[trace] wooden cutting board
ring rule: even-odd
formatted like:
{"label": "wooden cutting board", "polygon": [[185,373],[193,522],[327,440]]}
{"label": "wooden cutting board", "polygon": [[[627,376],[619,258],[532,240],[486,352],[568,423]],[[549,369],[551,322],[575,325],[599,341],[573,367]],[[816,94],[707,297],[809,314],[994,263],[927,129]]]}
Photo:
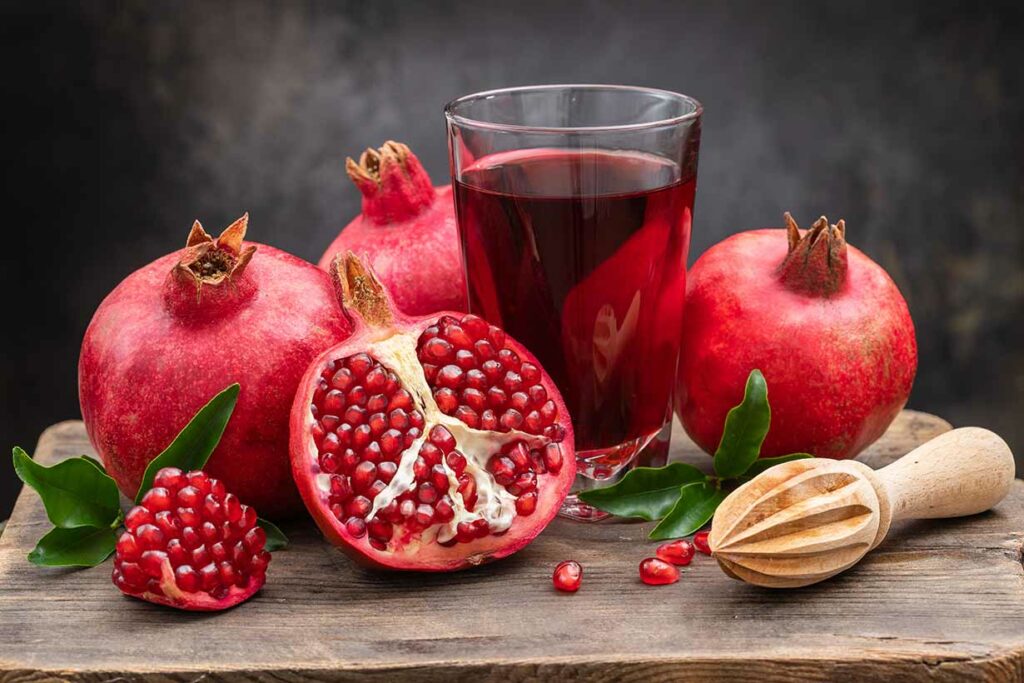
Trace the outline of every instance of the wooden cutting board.
{"label": "wooden cutting board", "polygon": [[[902,524],[856,568],[821,585],[785,592],[770,592],[727,579],[712,559],[699,554],[677,584],[655,588],[639,583],[636,565],[657,546],[644,538],[650,524],[624,523],[580,524],[557,519],[530,547],[499,563],[450,575],[387,575],[361,570],[320,539],[310,523],[286,525],[293,547],[275,554],[265,589],[248,603],[218,616],[182,613],[122,597],[110,582],[110,564],[87,570],[42,569],[29,564],[24,557],[48,527],[37,495],[23,492],[0,543],[0,681],[146,679],[168,681],[223,680],[573,680],[741,680],[762,682],[794,680],[1024,680],[1024,569],[1020,560],[1024,535],[1024,482],[1017,481],[1009,498],[991,512],[968,519]],[[877,468],[948,428],[948,422],[908,410],[862,459]],[[34,455],[45,464],[90,451],[81,422],[64,422],[44,432]],[[585,567],[584,587],[574,596],[554,592],[550,577],[555,563],[573,557]],[[682,436],[673,443],[673,458],[708,464]]]}

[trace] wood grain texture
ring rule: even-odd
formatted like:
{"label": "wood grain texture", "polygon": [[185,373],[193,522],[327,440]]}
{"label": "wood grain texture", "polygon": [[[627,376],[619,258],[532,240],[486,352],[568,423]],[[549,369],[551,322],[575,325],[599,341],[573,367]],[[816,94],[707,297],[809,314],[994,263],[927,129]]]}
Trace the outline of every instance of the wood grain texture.
{"label": "wood grain texture", "polygon": [[[637,563],[656,547],[643,539],[650,524],[556,522],[527,549],[499,563],[452,575],[387,575],[361,570],[319,539],[313,526],[303,523],[286,527],[294,546],[274,556],[267,586],[251,602],[216,616],[181,613],[122,597],[109,581],[110,565],[79,571],[41,569],[28,564],[24,556],[47,527],[37,496],[23,493],[0,543],[0,681],[148,679],[153,680],[516,681],[583,679],[602,681],[733,680],[767,682],[795,680],[1024,680],[1024,569],[1021,564],[1024,511],[1024,483],[1017,481],[1009,497],[992,511],[971,518],[894,524],[887,540],[851,571],[813,587],[782,592],[755,588],[727,578],[710,558],[698,556],[677,585],[648,587],[637,580]],[[908,411],[862,459],[877,468],[950,427],[939,419]],[[56,424],[41,437],[36,456],[47,463],[89,450],[80,422]],[[549,576],[557,560],[577,558],[586,567],[583,588],[573,596],[552,590]],[[675,440],[674,457],[707,464],[683,438]]]}

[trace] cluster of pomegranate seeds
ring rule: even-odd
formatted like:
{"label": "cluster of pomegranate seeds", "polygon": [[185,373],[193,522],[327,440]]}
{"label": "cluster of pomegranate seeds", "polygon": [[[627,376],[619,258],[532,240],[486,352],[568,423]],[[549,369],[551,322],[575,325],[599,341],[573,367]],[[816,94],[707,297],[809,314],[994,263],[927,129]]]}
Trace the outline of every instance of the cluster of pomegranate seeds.
{"label": "cluster of pomegranate seeds", "polygon": [[[185,473],[176,468],[163,468],[155,475],[154,486],[125,517],[126,530],[117,541],[113,575],[114,584],[124,592],[133,595],[149,594],[179,600],[177,593],[205,593],[215,600],[224,599],[233,587],[246,588],[254,578],[261,585],[271,556],[265,549],[266,534],[257,524],[257,512],[226,491],[223,483],[199,471]],[[166,584],[168,567],[172,573],[173,585]]]}
{"label": "cluster of pomegranate seeds", "polygon": [[[353,538],[366,538],[375,549],[385,550],[394,538],[402,541],[435,524],[444,524],[454,520],[458,502],[471,514],[477,503],[477,482],[451,431],[442,424],[427,425],[425,415],[399,375],[368,353],[361,352],[328,363],[322,371],[311,403],[312,433],[321,472],[330,477],[326,492],[330,510]],[[538,506],[538,476],[559,473],[563,464],[563,449],[557,442],[565,437],[565,429],[555,422],[559,411],[542,384],[541,370],[505,346],[505,333],[472,314],[459,318],[443,316],[420,335],[416,352],[438,409],[474,429],[504,433],[515,429],[551,439],[552,443],[533,447],[519,440],[497,447],[485,466],[496,482],[515,498],[516,514],[529,517]],[[375,501],[398,473],[404,453],[421,440],[412,468],[412,480],[407,489],[374,510]],[[476,540],[492,532],[487,520],[478,518],[459,522],[446,545]]]}
{"label": "cluster of pomegranate seeds", "polygon": [[693,537],[693,543],[697,550],[704,554],[708,555],[712,555],[708,540],[709,531],[698,531]]}
{"label": "cluster of pomegranate seeds", "polygon": [[583,571],[582,566],[576,561],[569,560],[559,563],[555,568],[552,579],[555,588],[559,591],[573,593],[578,590],[581,584]]}
{"label": "cluster of pomegranate seeds", "polygon": [[685,539],[681,539],[660,545],[656,551],[656,556],[660,559],[671,564],[681,566],[685,566],[690,564],[695,554],[695,546]]}
{"label": "cluster of pomegranate seeds", "polygon": [[442,412],[457,418],[472,428],[504,432],[515,430],[548,437],[555,442],[564,439],[564,429],[556,423],[557,405],[549,398],[541,380],[542,372],[536,365],[522,360],[517,352],[505,347],[505,332],[474,315],[468,314],[459,319],[446,315],[424,330],[418,340],[417,353],[436,403]]}
{"label": "cluster of pomegranate seeds", "polygon": [[639,564],[639,573],[641,581],[649,585],[665,585],[677,582],[680,576],[680,573],[676,566],[658,558],[646,558]]}

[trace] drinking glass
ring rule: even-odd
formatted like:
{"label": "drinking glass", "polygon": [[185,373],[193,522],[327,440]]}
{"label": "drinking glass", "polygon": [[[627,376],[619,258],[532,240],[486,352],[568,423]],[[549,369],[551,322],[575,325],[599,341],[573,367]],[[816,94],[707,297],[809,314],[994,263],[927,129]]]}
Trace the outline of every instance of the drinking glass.
{"label": "drinking glass", "polygon": [[665,464],[670,436],[700,135],[702,105],[686,95],[648,88],[604,85],[549,85],[502,89],[470,95],[451,101],[445,108],[455,198],[471,311],[504,328],[537,356],[563,394],[574,424],[578,476],[561,514],[591,521],[607,516],[576,499],[575,492],[612,483],[634,466]]}

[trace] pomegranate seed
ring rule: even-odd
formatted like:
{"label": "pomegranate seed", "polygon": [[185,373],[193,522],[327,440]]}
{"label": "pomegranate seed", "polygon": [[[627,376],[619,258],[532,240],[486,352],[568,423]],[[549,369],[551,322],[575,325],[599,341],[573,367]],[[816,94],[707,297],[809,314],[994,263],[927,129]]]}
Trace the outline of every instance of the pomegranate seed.
{"label": "pomegranate seed", "polygon": [[496,360],[488,360],[482,364],[481,368],[486,377],[491,381],[495,381],[502,375],[504,370],[501,363]]}
{"label": "pomegranate seed", "polygon": [[471,388],[463,389],[461,396],[463,403],[470,408],[478,413],[486,409],[488,402],[484,393],[477,389]]}
{"label": "pomegranate seed", "polygon": [[397,471],[398,466],[396,463],[389,461],[383,461],[378,466],[378,475],[385,484],[390,483]]}
{"label": "pomegranate seed", "polygon": [[502,456],[492,456],[488,464],[488,469],[492,474],[496,482],[503,486],[507,486],[512,483],[515,476],[515,465],[508,457]]}
{"label": "pomegranate seed", "polygon": [[341,446],[346,447],[350,446],[352,442],[354,430],[351,424],[345,423],[340,424],[336,430],[336,435]]}
{"label": "pomegranate seed", "polygon": [[499,419],[499,424],[504,428],[508,430],[516,429],[523,423],[524,417],[519,411],[509,408],[511,409],[506,410]]}
{"label": "pomegranate seed", "polygon": [[421,455],[414,460],[412,471],[416,481],[422,481],[426,479],[428,475],[430,467]]}
{"label": "pomegranate seed", "polygon": [[482,339],[474,342],[474,352],[477,357],[484,361],[492,359],[496,357],[497,353],[492,344],[488,340]]}
{"label": "pomegranate seed", "polygon": [[183,507],[194,508],[198,507],[202,501],[203,495],[198,489],[192,486],[185,486],[177,491],[175,498],[178,504]]}
{"label": "pomegranate seed", "polygon": [[341,470],[347,473],[351,473],[359,461],[355,452],[351,449],[347,449],[340,455],[340,460]]}
{"label": "pomegranate seed", "polygon": [[527,412],[526,410],[529,405],[529,398],[527,394],[521,391],[516,391],[509,397],[509,406],[521,412]]}
{"label": "pomegranate seed", "polygon": [[555,442],[561,442],[565,437],[565,429],[560,425],[554,424],[546,427],[543,431],[543,435]]}
{"label": "pomegranate seed", "polygon": [[352,430],[352,436],[351,440],[353,449],[363,449],[372,441],[373,437],[372,431],[369,425],[361,425]]}
{"label": "pomegranate seed", "polygon": [[542,385],[537,384],[532,386],[528,389],[528,393],[531,405],[539,407],[543,405],[547,400],[547,393]]}
{"label": "pomegranate seed", "polygon": [[439,363],[443,362],[451,358],[454,350],[451,344],[447,341],[438,337],[434,337],[426,342],[421,348],[421,353],[425,360],[430,360]]}
{"label": "pomegranate seed", "polygon": [[477,361],[472,351],[461,349],[455,353],[455,364],[465,371],[475,367]]}
{"label": "pomegranate seed", "polygon": [[446,490],[449,484],[448,475],[443,465],[437,464],[431,468],[430,476],[432,484],[439,490]]}
{"label": "pomegranate seed", "polygon": [[664,585],[675,583],[679,578],[679,570],[673,565],[663,560],[656,558],[646,558],[639,564],[639,572],[641,580],[646,584],[651,585]]}
{"label": "pomegranate seed", "polygon": [[541,407],[539,411],[543,420],[549,424],[553,421],[557,414],[557,408],[553,400],[547,400]]}
{"label": "pomegranate seed", "polygon": [[349,477],[345,475],[332,475],[330,479],[330,494],[334,497],[341,500],[346,500],[352,495],[353,491]]}
{"label": "pomegranate seed", "polygon": [[531,471],[526,471],[516,476],[515,480],[508,487],[509,492],[515,495],[519,496],[527,492],[532,491],[536,488],[537,484],[536,474]]}
{"label": "pomegranate seed", "polygon": [[323,472],[330,474],[337,472],[340,465],[338,458],[335,453],[326,453],[320,456],[319,461],[320,467]]}
{"label": "pomegranate seed", "polygon": [[379,495],[386,489],[387,485],[382,481],[378,479],[372,484],[368,490],[367,495],[369,498],[374,499]]}
{"label": "pomegranate seed", "polygon": [[582,566],[577,562],[569,559],[558,564],[554,570],[552,579],[555,588],[559,591],[573,593],[577,591],[581,584],[583,572]]}
{"label": "pomegranate seed", "polygon": [[556,473],[560,471],[563,459],[562,447],[556,443],[546,444],[543,450],[543,459],[546,470],[552,473]]}
{"label": "pomegranate seed", "polygon": [[446,387],[452,389],[457,389],[462,385],[463,381],[464,371],[456,365],[449,364],[441,368],[436,378],[436,383],[442,387]]}
{"label": "pomegranate seed", "polygon": [[521,360],[515,352],[510,349],[503,349],[498,352],[498,359],[505,369],[518,370],[521,364]]}
{"label": "pomegranate seed", "polygon": [[364,384],[367,390],[371,392],[378,392],[383,389],[388,379],[387,371],[379,363],[368,371],[364,378]]}
{"label": "pomegranate seed", "polygon": [[384,412],[388,407],[389,403],[388,397],[383,394],[373,394],[368,400],[366,406],[367,410],[372,413]]}
{"label": "pomegranate seed", "polygon": [[436,465],[441,463],[444,455],[441,449],[432,443],[426,442],[421,447],[419,454],[424,460],[429,467]]}
{"label": "pomegranate seed", "polygon": [[659,559],[672,564],[682,566],[690,565],[695,553],[694,544],[682,539],[660,545],[656,550],[656,554]]}
{"label": "pomegranate seed", "polygon": [[465,383],[467,387],[482,391],[486,390],[488,386],[487,376],[480,370],[474,368],[467,371],[465,375]]}
{"label": "pomegranate seed", "polygon": [[473,527],[470,522],[464,522],[459,522],[456,528],[456,540],[459,542],[469,542],[475,539],[475,533]]}
{"label": "pomegranate seed", "polygon": [[364,496],[358,495],[351,499],[346,505],[346,511],[350,516],[362,518],[366,516],[372,508],[372,504],[370,500]]}
{"label": "pomegranate seed", "polygon": [[373,365],[374,362],[367,353],[358,353],[347,359],[346,364],[356,378],[362,379]]}
{"label": "pomegranate seed", "polygon": [[401,409],[407,411],[412,410],[414,406],[414,403],[412,398],[408,391],[404,389],[400,389],[391,396],[388,406],[389,410]]}
{"label": "pomegranate seed", "polygon": [[369,462],[376,463],[380,461],[382,457],[382,454],[380,446],[377,442],[372,442],[362,451],[361,455],[363,460]]}
{"label": "pomegranate seed", "polygon": [[471,428],[477,428],[479,425],[480,419],[478,414],[473,409],[468,406],[459,406],[455,411],[454,416]]}
{"label": "pomegranate seed", "polygon": [[506,403],[508,399],[507,394],[501,389],[497,387],[492,387],[488,389],[486,396],[488,403],[491,407],[497,409],[503,407]]}
{"label": "pomegranate seed", "polygon": [[340,390],[332,389],[326,395],[323,400],[322,407],[325,412],[336,415],[341,413],[346,404],[344,395]]}
{"label": "pomegranate seed", "polygon": [[132,533],[125,531],[119,538],[116,545],[116,553],[125,560],[134,561],[138,559],[142,551],[137,542],[135,537]]}
{"label": "pomegranate seed", "polygon": [[178,490],[184,484],[185,480],[184,474],[180,469],[172,467],[166,467],[159,470],[156,474],[154,478],[153,486],[168,489]]}
{"label": "pomegranate seed", "polygon": [[186,564],[178,567],[175,571],[175,583],[181,591],[188,593],[193,593],[199,591],[201,584],[201,579],[199,573],[191,566]]}
{"label": "pomegranate seed", "polygon": [[346,422],[354,427],[361,425],[364,421],[366,416],[366,412],[364,408],[357,406],[351,406],[344,411],[344,418]]}
{"label": "pomegranate seed", "polygon": [[165,510],[157,513],[154,519],[154,524],[162,531],[166,538],[171,539],[179,537],[182,524],[178,518],[169,510]]}
{"label": "pomegranate seed", "polygon": [[474,341],[459,324],[449,324],[445,330],[445,337],[456,347],[462,349],[468,349],[472,347]]}
{"label": "pomegranate seed", "polygon": [[[412,429],[421,430],[424,426],[424,419],[423,414],[418,410],[410,412],[409,416],[412,427]],[[417,430],[416,434],[417,438],[421,432]]]}
{"label": "pomegranate seed", "polygon": [[371,537],[386,541],[391,540],[394,531],[392,523],[374,517],[367,525],[367,532]]}
{"label": "pomegranate seed", "polygon": [[515,503],[517,514],[521,516],[529,516],[535,511],[537,502],[537,491],[530,491],[517,498]]}
{"label": "pomegranate seed", "polygon": [[434,518],[435,512],[434,508],[429,505],[424,503],[417,506],[414,518],[416,522],[424,528],[430,525]]}
{"label": "pomegranate seed", "polygon": [[482,538],[490,533],[489,523],[483,518],[472,520],[471,525],[476,538]]}
{"label": "pomegranate seed", "polygon": [[372,462],[363,461],[358,465],[352,475],[352,486],[355,491],[360,492],[368,490],[370,486],[377,478],[377,466]]}
{"label": "pomegranate seed", "polygon": [[311,428],[311,432],[315,443],[319,449],[326,432],[320,423],[314,423]]}
{"label": "pomegranate seed", "polygon": [[698,531],[693,537],[693,545],[702,553],[708,555],[712,554],[708,541],[709,531]]}
{"label": "pomegranate seed", "polygon": [[385,431],[380,437],[379,442],[380,450],[384,455],[389,457],[394,456],[401,452],[403,446],[402,433],[396,429],[392,428]]}
{"label": "pomegranate seed", "polygon": [[539,412],[535,410],[533,410],[526,415],[523,423],[525,432],[536,433],[542,430],[543,426],[543,422]]}
{"label": "pomegranate seed", "polygon": [[354,379],[351,371],[347,368],[343,368],[332,375],[330,383],[333,388],[343,392],[348,390],[354,384]]}
{"label": "pomegranate seed", "polygon": [[439,388],[433,392],[434,399],[440,411],[446,414],[450,414],[455,411],[458,406],[458,399],[452,388]]}
{"label": "pomegranate seed", "polygon": [[403,430],[408,428],[411,424],[409,416],[403,408],[395,408],[389,415],[389,425],[396,430]]}
{"label": "pomegranate seed", "polygon": [[505,454],[513,463],[516,471],[521,472],[528,468],[530,463],[529,458],[529,451],[525,443],[521,441],[517,441],[505,449]]}
{"label": "pomegranate seed", "polygon": [[346,397],[346,402],[348,406],[353,406],[365,407],[368,401],[368,394],[366,388],[357,385],[350,389]]}
{"label": "pomegranate seed", "polygon": [[402,517],[399,511],[399,505],[397,500],[393,500],[389,503],[380,509],[378,513],[381,517],[393,523],[401,522]]}
{"label": "pomegranate seed", "polygon": [[499,328],[494,326],[490,326],[488,332],[488,337],[493,346],[497,349],[503,349],[505,342],[505,332]]}
{"label": "pomegranate seed", "polygon": [[171,509],[174,505],[171,495],[167,489],[162,487],[157,487],[150,490],[144,495],[140,504],[151,512],[154,513]]}
{"label": "pomegranate seed", "polygon": [[416,492],[418,500],[422,503],[432,503],[436,502],[438,495],[437,490],[434,485],[429,482],[425,482],[417,487]]}
{"label": "pomegranate seed", "polygon": [[466,473],[458,479],[460,483],[457,489],[463,500],[463,503],[467,510],[473,511],[477,498],[476,487],[475,480]]}
{"label": "pomegranate seed", "polygon": [[404,518],[408,519],[414,516],[417,505],[411,499],[407,499],[400,502],[399,509],[400,515]]}
{"label": "pomegranate seed", "polygon": [[444,524],[454,518],[454,509],[453,504],[449,496],[445,495],[434,505],[434,512],[438,521]]}
{"label": "pomegranate seed", "polygon": [[467,465],[467,461],[464,455],[457,450],[454,450],[446,456],[446,462],[448,466],[453,472],[458,479],[463,473]]}
{"label": "pomegranate seed", "polygon": [[481,413],[480,422],[480,428],[484,430],[495,430],[498,426],[498,419],[492,410],[488,409]]}
{"label": "pomegranate seed", "polygon": [[320,451],[323,453],[336,453],[342,448],[339,437],[334,433],[327,433],[323,438],[320,447]]}
{"label": "pomegranate seed", "polygon": [[164,534],[158,527],[152,524],[143,524],[137,528],[134,532],[139,543],[143,549],[157,549],[163,547],[164,543]]}
{"label": "pomegranate seed", "polygon": [[351,516],[345,523],[346,532],[355,538],[360,538],[366,534],[366,525],[363,519],[356,516]]}
{"label": "pomegranate seed", "polygon": [[431,430],[428,437],[430,442],[442,450],[443,453],[449,453],[456,445],[455,439],[449,431],[443,425],[435,425]]}

